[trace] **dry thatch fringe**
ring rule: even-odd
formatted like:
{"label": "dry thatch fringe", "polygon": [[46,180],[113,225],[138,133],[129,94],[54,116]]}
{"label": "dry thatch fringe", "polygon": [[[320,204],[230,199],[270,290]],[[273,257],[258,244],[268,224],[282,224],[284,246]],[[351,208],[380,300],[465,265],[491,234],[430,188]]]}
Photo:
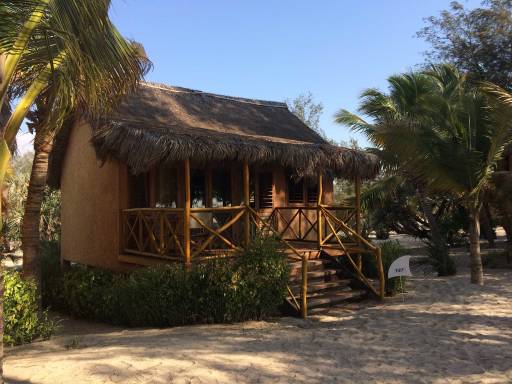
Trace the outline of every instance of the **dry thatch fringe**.
{"label": "dry thatch fringe", "polygon": [[226,133],[214,132],[210,134],[205,129],[194,129],[180,130],[175,128],[157,127],[149,128],[145,125],[134,122],[111,121],[94,130],[92,141],[99,158],[104,161],[112,157],[127,163],[134,174],[147,171],[158,164],[172,164],[189,158],[201,163],[216,161],[247,161],[251,164],[277,164],[292,170],[298,177],[309,177],[324,173],[329,173],[337,177],[352,179],[358,176],[364,179],[372,179],[379,173],[379,165],[377,157],[367,152],[334,146],[326,143],[288,143]]}

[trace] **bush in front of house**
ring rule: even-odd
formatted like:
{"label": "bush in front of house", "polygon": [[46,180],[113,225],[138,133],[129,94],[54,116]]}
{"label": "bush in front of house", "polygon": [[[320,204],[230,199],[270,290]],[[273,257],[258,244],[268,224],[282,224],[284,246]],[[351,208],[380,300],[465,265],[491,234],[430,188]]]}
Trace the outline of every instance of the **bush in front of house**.
{"label": "bush in front of house", "polygon": [[[382,262],[385,276],[385,289],[386,295],[392,296],[399,292],[401,293],[405,286],[405,276],[401,280],[397,277],[389,279],[387,276],[389,268],[394,261],[405,254],[405,248],[396,240],[389,240],[378,244],[381,249]],[[363,267],[363,271],[365,275],[371,278],[378,278],[378,271],[376,261],[374,255],[367,255],[363,260],[364,262]]]}
{"label": "bush in front of house", "polygon": [[67,272],[60,272],[56,265],[55,256],[43,264],[43,296],[45,305],[78,317],[92,319],[119,325],[134,326],[168,326],[201,323],[213,323],[232,322],[265,318],[276,314],[286,295],[286,287],[288,279],[288,263],[273,239],[256,239],[251,246],[238,257],[232,260],[222,259],[194,265],[188,270],[181,264],[165,265],[138,269],[126,274],[118,274],[105,270],[88,268],[81,266],[72,266]]}
{"label": "bush in front of house", "polygon": [[13,271],[6,271],[3,273],[4,293],[4,335],[3,339],[5,344],[11,346],[30,342],[37,338],[47,339],[54,333],[56,326],[55,322],[49,319],[47,311],[39,312],[38,307],[38,300],[36,284],[33,280],[26,280],[22,278],[19,272]]}

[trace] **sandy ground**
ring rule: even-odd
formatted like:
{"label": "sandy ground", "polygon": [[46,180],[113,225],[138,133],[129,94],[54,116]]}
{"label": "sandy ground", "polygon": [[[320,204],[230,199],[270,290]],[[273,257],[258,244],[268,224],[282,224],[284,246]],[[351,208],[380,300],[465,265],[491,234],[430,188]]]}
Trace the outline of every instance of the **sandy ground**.
{"label": "sandy ground", "polygon": [[195,326],[166,329],[120,329],[104,325],[66,321],[59,335],[50,340],[7,350],[4,375],[9,383],[275,383],[512,383],[512,271],[489,270],[484,288],[469,284],[468,270],[462,270],[456,277],[444,278],[418,275],[409,282],[407,295],[386,299],[384,304],[369,302],[350,308],[334,308],[329,314],[307,320],[285,318],[269,322],[252,322],[230,325]]}

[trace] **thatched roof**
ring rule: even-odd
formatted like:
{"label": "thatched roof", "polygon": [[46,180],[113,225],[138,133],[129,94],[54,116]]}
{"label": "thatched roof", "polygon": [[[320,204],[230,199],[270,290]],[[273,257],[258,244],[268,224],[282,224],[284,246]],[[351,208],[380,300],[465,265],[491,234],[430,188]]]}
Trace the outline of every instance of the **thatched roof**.
{"label": "thatched roof", "polygon": [[189,158],[199,162],[224,161],[247,161],[252,164],[278,164],[293,170],[298,176],[315,175],[321,172],[330,172],[340,177],[353,178],[357,175],[364,179],[374,178],[378,171],[378,162],[374,156],[365,152],[331,145],[289,111],[285,103],[238,98],[152,83],[143,83],[138,92],[128,97],[114,115],[94,128],[92,141],[100,160],[115,158],[127,163],[134,174],[144,172],[161,163],[173,163]]}

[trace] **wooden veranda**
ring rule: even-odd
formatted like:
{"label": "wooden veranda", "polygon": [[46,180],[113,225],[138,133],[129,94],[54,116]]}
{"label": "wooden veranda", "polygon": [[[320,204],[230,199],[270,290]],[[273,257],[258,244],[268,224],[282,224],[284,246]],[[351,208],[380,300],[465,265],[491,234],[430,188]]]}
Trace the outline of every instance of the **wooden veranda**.
{"label": "wooden veranda", "polygon": [[[308,269],[312,259],[316,259],[322,253],[335,258],[345,258],[352,269],[355,277],[373,294],[382,299],[384,295],[384,272],[382,266],[380,249],[365,239],[361,234],[360,179],[355,180],[355,193],[356,197],[354,206],[325,206],[322,201],[322,175],[318,176],[318,198],[315,205],[299,205],[275,207],[269,212],[262,212],[251,206],[250,193],[249,166],[247,162],[243,162],[243,198],[241,204],[232,206],[193,208],[191,202],[190,177],[190,161],[186,159],[183,163],[184,189],[184,206],[177,208],[134,208],[121,210],[122,231],[120,260],[133,262],[134,258],[142,264],[155,264],[165,262],[180,262],[186,265],[212,258],[233,256],[249,245],[256,232],[263,236],[273,236],[281,242],[287,258],[295,265],[299,265],[300,292],[294,293],[289,286],[290,300],[302,317],[306,317],[308,312]],[[362,254],[374,256],[378,268],[379,278],[377,286],[365,276],[362,266]]]}

